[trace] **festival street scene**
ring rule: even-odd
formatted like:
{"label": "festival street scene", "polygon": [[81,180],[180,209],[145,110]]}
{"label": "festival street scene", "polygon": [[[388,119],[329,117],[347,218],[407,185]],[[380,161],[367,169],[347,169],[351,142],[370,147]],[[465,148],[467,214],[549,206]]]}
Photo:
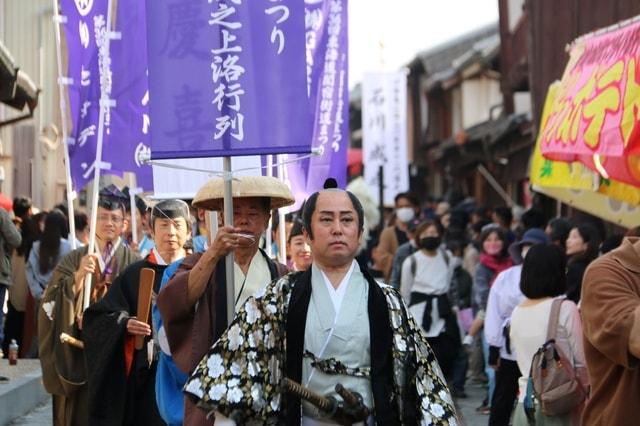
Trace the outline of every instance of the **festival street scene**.
{"label": "festival street scene", "polygon": [[640,8],[639,0],[393,0],[0,0],[0,426],[150,426],[259,425],[631,426],[640,424]]}

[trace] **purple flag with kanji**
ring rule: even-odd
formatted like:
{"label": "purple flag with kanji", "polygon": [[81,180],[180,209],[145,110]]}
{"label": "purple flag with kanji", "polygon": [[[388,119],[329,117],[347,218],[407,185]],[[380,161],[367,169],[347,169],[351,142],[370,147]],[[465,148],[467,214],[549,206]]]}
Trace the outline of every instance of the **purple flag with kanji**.
{"label": "purple flag with kanji", "polygon": [[115,101],[115,105],[105,110],[102,157],[103,173],[120,175],[124,172],[136,173],[136,185],[146,190],[153,190],[151,166],[142,163],[140,154],[148,153],[149,147],[148,92],[146,54],[146,34],[144,2],[133,0],[119,0],[115,31],[120,32],[120,39],[107,43],[106,38],[109,30],[106,24],[108,0],[81,1],[61,0],[61,15],[66,17],[64,29],[68,60],[67,76],[73,80],[68,90],[71,123],[69,152],[72,182],[75,188],[80,189],[94,178],[97,140],[99,128],[99,105],[102,92]]}
{"label": "purple flag with kanji", "polygon": [[111,172],[131,172],[136,174],[136,186],[146,191],[153,190],[152,166],[143,162],[143,157],[150,153],[150,123],[148,109],[149,98],[146,55],[147,45],[145,2],[138,0],[119,0],[115,30],[120,33],[120,39],[110,42],[112,82],[112,98],[117,102],[110,112],[111,116],[109,132],[103,143],[103,160],[111,164]]}
{"label": "purple flag with kanji", "polygon": [[107,0],[98,0],[81,2],[72,0],[60,0],[61,14],[67,18],[63,26],[64,30],[68,61],[67,77],[71,79],[68,89],[68,94],[71,124],[69,135],[69,151],[72,181],[75,189],[83,188],[94,176],[99,113],[100,83],[99,63],[100,59],[99,50],[104,41],[104,36],[106,28]]}
{"label": "purple flag with kanji", "polygon": [[287,180],[291,186],[296,202],[292,210],[298,209],[302,201],[312,193],[321,189],[326,178],[332,177],[337,180],[339,187],[344,188],[346,184],[347,156],[347,149],[349,145],[348,112],[348,51],[347,0],[305,0],[305,18],[308,78],[310,102],[314,112],[312,147],[321,149],[321,155],[288,164],[286,168]]}
{"label": "purple flag with kanji", "polygon": [[185,158],[310,152],[312,116],[307,97],[304,26],[304,3],[298,0],[147,0],[147,18],[152,158]]}

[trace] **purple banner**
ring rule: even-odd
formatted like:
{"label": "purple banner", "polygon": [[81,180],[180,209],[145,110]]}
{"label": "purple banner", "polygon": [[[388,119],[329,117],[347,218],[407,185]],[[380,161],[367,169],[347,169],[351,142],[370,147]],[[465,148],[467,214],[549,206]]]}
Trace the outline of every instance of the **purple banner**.
{"label": "purple banner", "polygon": [[120,32],[122,39],[111,41],[110,47],[112,78],[112,97],[117,103],[110,111],[110,123],[109,134],[105,136],[103,143],[103,161],[110,163],[112,172],[131,172],[136,174],[136,186],[146,191],[153,191],[152,167],[144,163],[142,158],[150,153],[150,124],[148,106],[149,99],[146,56],[147,42],[145,8],[145,2],[138,0],[118,0],[118,7],[116,23],[116,31]]}
{"label": "purple banner", "polygon": [[[68,60],[67,76],[73,80],[68,91],[72,127],[69,135],[72,141],[69,147],[71,174],[74,188],[81,189],[94,178],[99,115],[99,102],[103,89],[117,104],[105,112],[102,161],[111,166],[102,173],[122,175],[123,171],[136,173],[136,185],[146,190],[153,190],[151,167],[142,163],[138,154],[144,154],[149,152],[148,131],[148,87],[146,71],[146,35],[144,2],[133,0],[119,0],[116,23],[122,39],[110,42],[107,50],[106,37],[108,29],[106,23],[108,0],[79,1],[73,0],[61,0],[61,14],[67,18],[64,28]],[[105,77],[101,79],[100,66],[104,62]]]}
{"label": "purple banner", "polygon": [[150,98],[150,112],[152,123],[152,159],[310,152],[312,117],[308,102],[305,67],[304,11],[303,2],[296,0],[147,0],[147,20]]}
{"label": "purple banner", "polygon": [[85,2],[80,2],[72,0],[60,0],[61,13],[68,21],[63,25],[67,50],[68,64],[67,77],[71,78],[72,82],[68,87],[68,94],[71,124],[69,150],[72,182],[76,190],[83,188],[94,176],[99,114],[100,84],[99,65],[99,50],[102,42],[105,29],[107,12],[107,0],[97,0]]}
{"label": "purple banner", "polygon": [[314,120],[312,146],[321,150],[321,155],[289,164],[286,173],[297,203],[290,209],[295,210],[312,193],[322,188],[326,178],[333,177],[338,181],[339,187],[344,188],[346,184],[347,158],[347,150],[349,145],[348,112],[348,51],[347,0],[305,0],[305,21],[307,60],[307,81],[309,85],[310,103],[315,111]]}

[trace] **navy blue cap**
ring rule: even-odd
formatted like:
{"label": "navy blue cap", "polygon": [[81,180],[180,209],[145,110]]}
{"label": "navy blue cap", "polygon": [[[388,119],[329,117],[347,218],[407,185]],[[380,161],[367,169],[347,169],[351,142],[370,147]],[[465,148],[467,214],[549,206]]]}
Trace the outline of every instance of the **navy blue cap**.
{"label": "navy blue cap", "polygon": [[99,190],[99,197],[98,204],[99,206],[108,210],[114,210],[121,209],[126,212],[126,205],[128,202],[128,198],[118,187],[113,184],[111,184]]}
{"label": "navy blue cap", "polygon": [[518,246],[522,247],[524,245],[547,244],[551,241],[548,236],[542,229],[538,228],[531,228],[525,232],[522,239],[518,242]]}

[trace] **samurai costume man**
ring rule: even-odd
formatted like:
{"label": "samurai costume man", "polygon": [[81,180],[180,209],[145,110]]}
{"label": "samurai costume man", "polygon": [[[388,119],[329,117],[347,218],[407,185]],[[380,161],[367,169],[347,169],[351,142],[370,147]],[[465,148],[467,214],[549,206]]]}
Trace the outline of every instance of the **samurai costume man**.
{"label": "samurai costume man", "polygon": [[114,278],[130,264],[138,260],[138,256],[123,244],[121,236],[125,225],[124,220],[126,198],[113,184],[99,192],[96,228],[96,252],[88,255],[88,245],[72,251],[62,259],[55,269],[50,282],[43,295],[41,306],[38,312],[38,331],[39,353],[43,374],[43,383],[47,391],[53,395],[54,426],[79,425],[84,426],[88,424],[87,398],[88,394],[85,354],[83,349],[60,341],[61,332],[79,340],[83,339],[82,325],[85,276],[92,273],[90,303],[94,303],[103,297]]}
{"label": "samurai costume man", "polygon": [[[235,306],[241,306],[248,297],[287,272],[286,267],[271,260],[259,247],[260,238],[267,229],[271,210],[293,204],[294,200],[289,188],[275,178],[257,176],[237,177],[232,180],[233,208],[233,223],[220,227],[211,245],[204,253],[191,255],[185,258],[175,275],[161,291],[157,303],[163,323],[159,336],[166,335],[167,344],[162,351],[168,354],[183,373],[189,374],[227,327],[227,292],[225,256],[232,252],[234,256]],[[206,183],[197,193],[192,203],[195,208],[223,211],[223,179],[217,178]],[[195,425],[212,424],[214,418],[206,419],[205,412],[197,409],[190,400],[185,400],[184,425]],[[173,383],[174,393],[178,389]]]}
{"label": "samurai costume man", "polygon": [[[457,421],[452,399],[441,371],[424,335],[407,310],[397,290],[374,281],[369,272],[354,261],[363,229],[363,209],[357,198],[348,191],[329,189],[313,194],[303,208],[304,233],[313,254],[313,264],[307,271],[293,273],[272,282],[261,292],[244,303],[229,327],[198,365],[185,386],[185,392],[205,413],[227,423],[248,424],[325,425],[342,424],[413,425],[423,424],[456,425]],[[305,387],[305,392],[285,392],[285,383],[290,380]],[[308,390],[318,397],[311,404]],[[348,392],[335,388],[341,384]]]}
{"label": "samurai costume man", "polygon": [[[166,200],[155,205],[151,212],[151,229],[155,246],[144,259],[130,265],[117,277],[104,298],[85,311],[84,320],[84,342],[88,365],[89,401],[89,425],[165,425],[157,409],[155,395],[155,384],[157,364],[157,353],[150,324],[151,305],[159,291],[161,278],[167,265],[185,256],[184,246],[190,235],[189,205],[181,200]],[[154,270],[153,287],[143,284],[141,272],[145,267]],[[137,338],[139,346],[134,345]],[[143,313],[137,313],[140,308]]]}

